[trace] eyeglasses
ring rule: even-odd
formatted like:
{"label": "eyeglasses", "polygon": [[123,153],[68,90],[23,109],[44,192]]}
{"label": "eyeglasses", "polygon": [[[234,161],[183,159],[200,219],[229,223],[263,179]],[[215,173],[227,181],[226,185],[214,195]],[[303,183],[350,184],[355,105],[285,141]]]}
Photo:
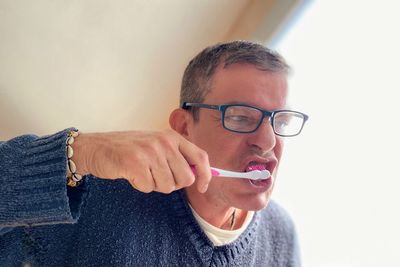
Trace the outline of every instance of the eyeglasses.
{"label": "eyeglasses", "polygon": [[244,133],[251,133],[256,131],[263,121],[265,117],[268,117],[275,134],[279,136],[288,137],[299,135],[309,115],[296,111],[288,110],[281,110],[269,111],[260,109],[249,105],[241,104],[212,105],[199,103],[184,103],[181,107],[186,110],[192,107],[211,109],[221,111],[221,116],[222,124],[225,129],[233,132]]}

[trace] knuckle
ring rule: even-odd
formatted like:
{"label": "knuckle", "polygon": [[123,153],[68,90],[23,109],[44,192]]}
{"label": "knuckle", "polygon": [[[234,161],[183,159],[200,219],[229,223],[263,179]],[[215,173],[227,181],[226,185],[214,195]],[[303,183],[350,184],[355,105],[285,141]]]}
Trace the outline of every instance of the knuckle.
{"label": "knuckle", "polygon": [[148,187],[139,187],[139,190],[144,193],[150,193],[154,190],[152,188]]}
{"label": "knuckle", "polygon": [[134,183],[134,187],[135,187],[140,191],[144,193],[149,193],[153,191],[154,191],[154,187],[147,183],[142,183],[144,182],[138,181],[136,180]]}
{"label": "knuckle", "polygon": [[208,162],[208,155],[204,150],[200,150],[197,155],[198,159],[202,162],[204,162],[202,163]]}
{"label": "knuckle", "polygon": [[164,188],[164,193],[168,193],[167,194],[171,193],[176,190],[175,186],[171,185],[172,186],[168,186]]}
{"label": "knuckle", "polygon": [[[153,142],[144,142],[141,146],[142,149],[146,155],[153,155],[157,153],[158,149],[157,150],[157,145]],[[144,155],[138,155],[138,157],[142,157]]]}
{"label": "knuckle", "polygon": [[133,188],[138,189],[134,182],[133,183],[133,179],[127,179],[130,184]]}
{"label": "knuckle", "polygon": [[193,174],[189,176],[191,177],[188,178],[188,185],[192,185],[195,181],[195,177]]}
{"label": "knuckle", "polygon": [[178,188],[182,188],[187,187],[191,185],[195,182],[195,178],[194,175],[189,175],[184,178],[186,179],[181,179],[177,182],[176,187]]}
{"label": "knuckle", "polygon": [[173,146],[169,140],[162,138],[164,139],[160,140],[160,143],[159,143],[162,149],[164,149],[166,151],[171,150]]}
{"label": "knuckle", "polygon": [[161,135],[159,138],[159,142],[162,147],[168,149],[168,150],[172,150],[175,147],[174,142],[170,135],[166,134],[167,135]]}
{"label": "knuckle", "polygon": [[181,188],[185,187],[185,182],[181,181],[180,181],[176,183],[176,188],[180,189]]}
{"label": "knuckle", "polygon": [[183,185],[181,186],[186,187],[192,185],[195,181],[195,177],[192,175],[190,175],[190,176],[186,178],[183,182]]}

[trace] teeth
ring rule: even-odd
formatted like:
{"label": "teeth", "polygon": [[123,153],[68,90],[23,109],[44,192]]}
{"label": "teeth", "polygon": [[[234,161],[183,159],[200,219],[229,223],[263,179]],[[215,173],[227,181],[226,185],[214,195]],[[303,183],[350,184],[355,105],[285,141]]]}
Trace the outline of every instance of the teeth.
{"label": "teeth", "polygon": [[257,163],[256,164],[252,164],[246,168],[246,170],[247,172],[257,170],[265,170],[266,168],[265,164]]}

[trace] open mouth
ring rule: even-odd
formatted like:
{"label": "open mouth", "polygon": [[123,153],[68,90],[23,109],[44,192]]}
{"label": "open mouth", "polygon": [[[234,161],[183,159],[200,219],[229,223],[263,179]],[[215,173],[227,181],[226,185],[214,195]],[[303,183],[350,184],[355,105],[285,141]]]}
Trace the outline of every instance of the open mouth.
{"label": "open mouth", "polygon": [[[262,171],[263,170],[267,170],[272,174],[273,167],[270,163],[254,162],[250,162],[247,166],[244,171],[247,172],[258,170]],[[268,179],[258,180],[249,180],[251,184],[256,185],[254,186],[262,187],[269,183],[269,177]]]}
{"label": "open mouth", "polygon": [[261,170],[266,170],[266,164],[254,162],[251,162],[246,168],[245,172],[254,171],[254,170],[258,170],[263,171]]}

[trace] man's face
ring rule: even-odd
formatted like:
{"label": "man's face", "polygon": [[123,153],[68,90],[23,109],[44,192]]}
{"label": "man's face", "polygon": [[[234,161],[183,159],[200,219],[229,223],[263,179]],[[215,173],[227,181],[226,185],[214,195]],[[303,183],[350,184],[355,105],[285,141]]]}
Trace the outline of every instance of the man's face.
{"label": "man's face", "polygon": [[[255,133],[234,133],[222,128],[221,114],[218,110],[199,109],[199,120],[193,124],[188,139],[207,152],[211,166],[224,169],[242,172],[248,171],[255,165],[261,166],[269,170],[272,174],[272,178],[265,181],[253,182],[247,179],[242,179],[215,177],[210,182],[208,190],[203,196],[216,205],[223,205],[232,206],[246,210],[258,210],[263,208],[268,204],[277,172],[278,164],[281,158],[283,145],[282,139],[274,134],[272,127],[267,117]],[[235,64],[225,68],[218,68],[212,79],[210,92],[202,103],[219,105],[224,104],[238,103],[250,105],[270,111],[284,108],[286,103],[287,87],[286,75],[281,73],[272,73],[259,70],[254,66],[246,64]]]}

